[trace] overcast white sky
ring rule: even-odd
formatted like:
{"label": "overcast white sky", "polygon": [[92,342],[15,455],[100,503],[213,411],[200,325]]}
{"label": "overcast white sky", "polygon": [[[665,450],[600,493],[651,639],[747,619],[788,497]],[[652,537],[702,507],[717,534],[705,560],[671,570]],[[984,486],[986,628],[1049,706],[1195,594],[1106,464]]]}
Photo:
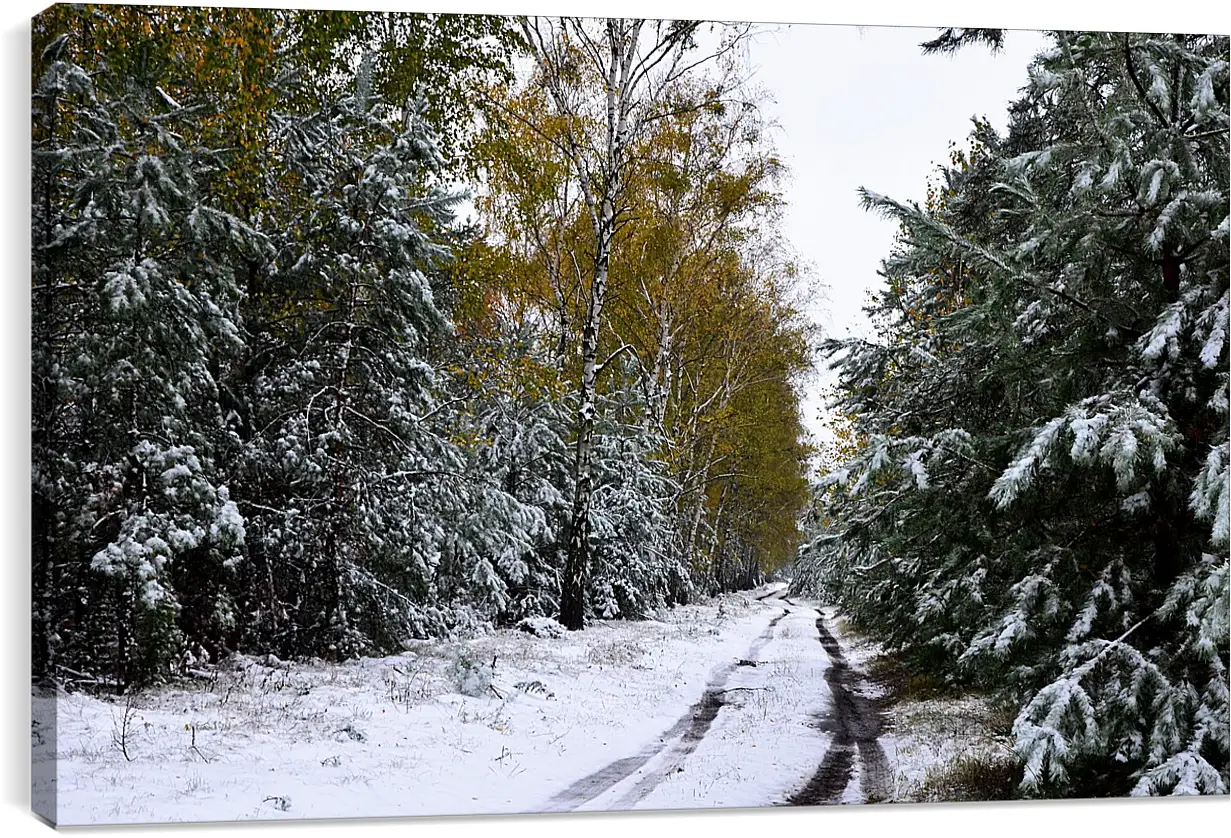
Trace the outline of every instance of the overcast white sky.
{"label": "overcast white sky", "polygon": [[[1026,82],[1026,66],[1046,42],[1039,31],[1008,32],[1005,48],[995,55],[982,48],[970,47],[952,56],[924,56],[917,45],[935,35],[936,29],[813,24],[781,27],[774,34],[760,36],[749,51],[759,82],[769,89],[775,101],[769,113],[780,125],[775,142],[793,172],[787,193],[786,236],[825,286],[826,298],[814,300],[809,312],[829,335],[869,334],[861,309],[869,290],[880,281],[876,271],[892,243],[897,224],[860,209],[856,190],[860,186],[901,199],[922,200],[933,165],[946,160],[950,140],[964,142],[974,116],[987,117],[998,130],[1004,130],[1008,103]],[[820,437],[822,405],[816,380],[804,404],[806,425]]]}

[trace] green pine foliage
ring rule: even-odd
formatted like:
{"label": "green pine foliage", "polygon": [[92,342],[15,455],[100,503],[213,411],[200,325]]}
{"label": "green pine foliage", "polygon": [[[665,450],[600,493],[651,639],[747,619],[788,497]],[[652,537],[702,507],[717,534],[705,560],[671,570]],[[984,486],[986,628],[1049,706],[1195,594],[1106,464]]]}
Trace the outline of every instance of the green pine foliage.
{"label": "green pine foliage", "polygon": [[[46,48],[34,96],[33,264],[33,499],[36,668],[51,666],[58,654],[85,659],[106,648],[114,676],[123,682],[150,676],[149,661],[175,653],[180,637],[174,616],[206,633],[230,601],[216,583],[243,554],[245,527],[226,485],[218,480],[218,458],[226,444],[218,398],[217,363],[238,346],[236,263],[266,250],[264,238],[211,200],[211,180],[218,170],[216,152],[195,146],[178,132],[192,112],[151,98],[136,84],[116,89],[61,56],[62,40]],[[194,586],[196,599],[182,600],[176,590]]]}
{"label": "green pine foliage", "polygon": [[869,309],[880,329],[877,341],[833,341],[828,347],[841,378],[839,409],[853,420],[854,450],[818,491],[824,510],[799,563],[808,583],[833,595],[860,623],[916,664],[956,682],[1009,693],[1022,707],[1014,728],[1026,794],[1226,794],[1228,786],[1228,47],[1227,37],[1055,32],[1051,48],[1037,57],[1004,137],[977,122],[968,150],[956,150],[921,207],[865,192],[865,206],[901,222],[901,235],[882,271],[886,282]]}

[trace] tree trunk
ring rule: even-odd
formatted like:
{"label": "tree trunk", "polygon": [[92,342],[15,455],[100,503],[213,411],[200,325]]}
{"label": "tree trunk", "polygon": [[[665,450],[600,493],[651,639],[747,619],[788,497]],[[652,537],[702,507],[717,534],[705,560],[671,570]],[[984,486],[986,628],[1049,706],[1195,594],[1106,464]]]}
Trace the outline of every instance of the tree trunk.
{"label": "tree trunk", "polygon": [[[574,471],[574,498],[569,530],[569,540],[561,596],[560,622],[569,630],[581,630],[585,625],[585,590],[588,561],[590,510],[593,491],[593,439],[596,415],[595,394],[599,332],[610,260],[609,239],[606,229],[601,229],[598,236],[595,275],[582,338],[583,366],[580,386]],[[610,224],[614,214],[611,201],[603,200],[603,227]]]}
{"label": "tree trunk", "polygon": [[715,512],[709,549],[709,553],[714,571],[714,577],[719,583],[721,589],[726,591],[727,587],[725,576],[719,574],[721,569],[725,574],[727,561],[726,550],[726,535],[723,531],[723,517],[729,490],[731,484],[724,484],[718,505]]}

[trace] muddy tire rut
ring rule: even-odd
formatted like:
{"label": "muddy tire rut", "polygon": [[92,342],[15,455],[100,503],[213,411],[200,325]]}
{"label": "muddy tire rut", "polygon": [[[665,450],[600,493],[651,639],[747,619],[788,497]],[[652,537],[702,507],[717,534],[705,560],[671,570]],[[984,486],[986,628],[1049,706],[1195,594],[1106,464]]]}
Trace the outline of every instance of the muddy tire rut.
{"label": "muddy tire rut", "polygon": [[823,616],[819,615],[816,624],[820,641],[831,663],[824,674],[831,691],[831,706],[816,717],[816,727],[832,734],[833,739],[818,768],[806,785],[786,800],[788,805],[821,805],[838,803],[851,782],[856,764],[860,767],[859,778],[860,793],[865,801],[883,800],[888,796],[892,774],[885,754],[878,740],[883,728],[882,718],[876,702],[859,692],[861,677],[849,665],[838,641],[828,629]]}

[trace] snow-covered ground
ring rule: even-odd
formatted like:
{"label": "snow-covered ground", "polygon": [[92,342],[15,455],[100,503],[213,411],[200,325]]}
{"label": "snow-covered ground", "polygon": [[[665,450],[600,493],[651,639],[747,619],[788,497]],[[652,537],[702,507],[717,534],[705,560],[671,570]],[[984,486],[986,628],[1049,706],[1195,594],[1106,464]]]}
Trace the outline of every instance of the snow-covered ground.
{"label": "snow-covered ground", "polygon": [[[59,824],[502,813],[568,808],[594,809],[756,805],[778,801],[813,770],[825,746],[825,734],[809,726],[809,716],[825,706],[824,655],[809,624],[816,612],[730,594],[709,602],[667,610],[654,622],[598,622],[584,631],[554,638],[504,630],[464,643],[424,642],[398,656],[335,665],[234,659],[219,667],[214,679],[138,695],[130,704],[75,693],[57,698],[55,737],[43,726],[35,740],[35,797],[56,793]],[[607,788],[608,777],[599,777],[598,795],[559,799],[571,785],[623,758],[633,771]],[[691,716],[708,689],[720,692],[723,705],[703,737],[696,741]],[[485,667],[495,689],[482,690]]]}
{"label": "snow-covered ground", "polygon": [[[55,736],[42,724],[35,738],[35,797],[56,793],[59,825],[260,819],[368,817],[560,811],[762,806],[783,804],[813,776],[832,743],[830,660],[818,638],[817,610],[804,603],[782,599],[778,585],[663,612],[656,621],[599,623],[555,638],[508,629],[462,643],[422,642],[398,656],[335,665],[236,658],[219,665],[212,678],[141,694],[129,702],[74,693],[57,698]],[[932,760],[926,747],[899,730],[882,738],[898,786],[916,785]],[[853,774],[837,802],[861,802],[860,761],[856,759]],[[857,671],[874,649],[852,644],[849,663]]]}

